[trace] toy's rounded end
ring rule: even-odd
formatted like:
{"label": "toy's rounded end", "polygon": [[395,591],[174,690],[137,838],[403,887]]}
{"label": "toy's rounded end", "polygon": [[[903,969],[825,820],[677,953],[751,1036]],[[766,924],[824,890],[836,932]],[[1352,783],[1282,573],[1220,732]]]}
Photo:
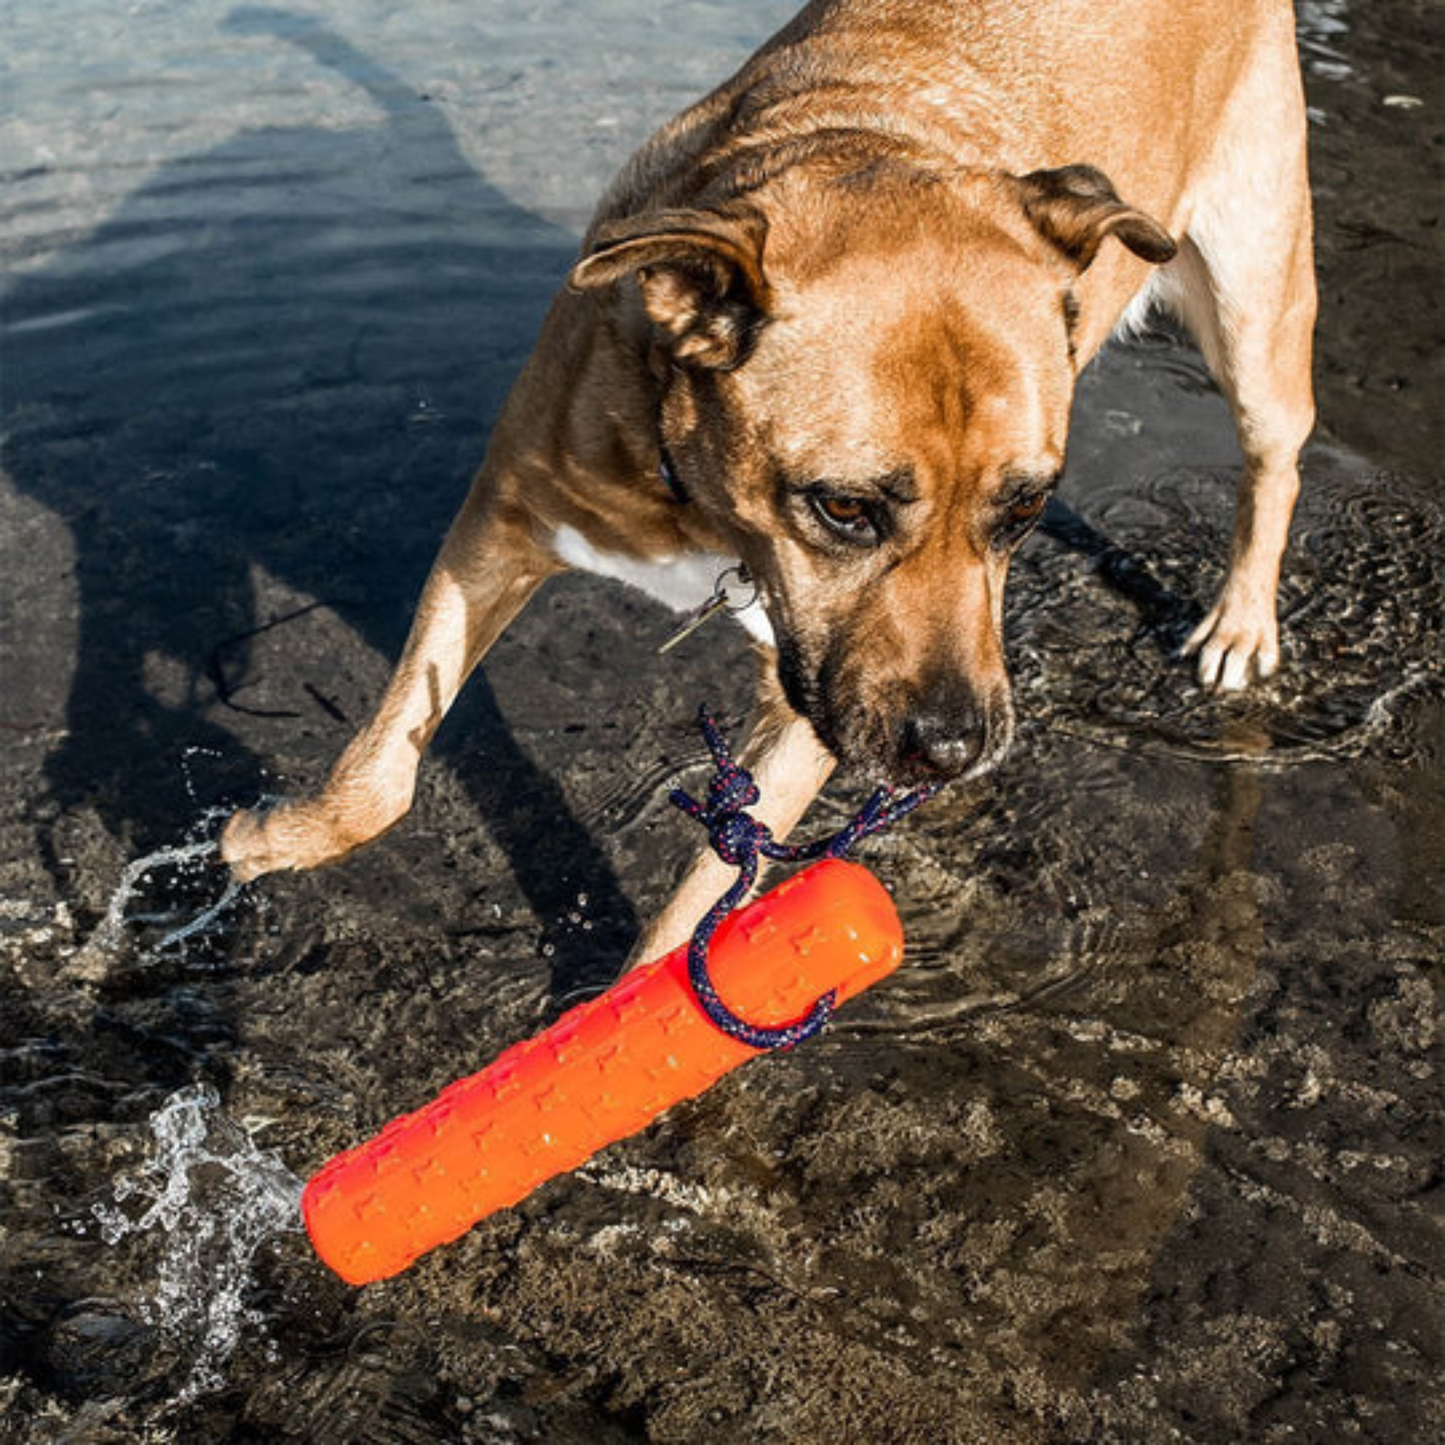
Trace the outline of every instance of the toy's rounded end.
{"label": "toy's rounded end", "polygon": [[347,1283],[358,1286],[374,1282],[404,1269],[409,1260],[402,1260],[389,1269],[379,1260],[375,1239],[388,1237],[379,1217],[366,1217],[365,1210],[377,1203],[372,1196],[353,1189],[336,1179],[333,1160],[306,1183],[301,1200],[303,1221],[313,1247],[323,1263]]}
{"label": "toy's rounded end", "polygon": [[731,1012],[762,1028],[779,1028],[795,1021],[828,993],[835,992],[835,1006],[843,1004],[894,970],[903,959],[904,931],[891,895],[866,866],[844,860],[826,859],[798,872],[748,907],[730,916],[720,925],[709,952],[709,969],[714,986]]}

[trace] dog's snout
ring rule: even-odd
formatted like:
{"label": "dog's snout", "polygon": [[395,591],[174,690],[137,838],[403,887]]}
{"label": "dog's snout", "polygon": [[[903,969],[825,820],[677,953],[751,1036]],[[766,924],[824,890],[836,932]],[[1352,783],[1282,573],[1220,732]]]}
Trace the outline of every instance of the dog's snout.
{"label": "dog's snout", "polygon": [[895,733],[894,775],[916,781],[938,781],[984,772],[998,762],[1008,748],[1012,733],[1012,709],[1006,683],[983,691],[953,675],[921,693],[902,719]]}
{"label": "dog's snout", "polygon": [[947,712],[925,711],[912,714],[904,721],[899,747],[899,760],[910,774],[932,779],[944,779],[956,777],[971,768],[984,753],[987,740],[987,725],[982,711],[970,705]]}

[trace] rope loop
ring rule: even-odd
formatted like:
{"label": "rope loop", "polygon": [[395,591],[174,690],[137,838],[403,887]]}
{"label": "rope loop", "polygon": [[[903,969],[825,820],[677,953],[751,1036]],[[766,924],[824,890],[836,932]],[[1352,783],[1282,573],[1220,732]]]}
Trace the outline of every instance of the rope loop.
{"label": "rope loop", "polygon": [[830,1018],[837,998],[833,991],[821,997],[804,1018],[778,1029],[752,1025],[728,1009],[713,987],[706,961],[711,940],[722,920],[746,898],[756,880],[760,858],[789,862],[842,857],[864,838],[893,825],[937,793],[942,784],[926,784],[900,796],[890,788],[878,788],[855,817],[833,837],[798,846],[779,845],[768,826],[746,812],[762,796],[752,775],[734,760],[726,738],[704,706],[698,713],[699,725],[713,760],[715,770],[702,803],[678,788],[670,794],[670,802],[706,827],[711,845],[724,862],[739,870],[739,876],[698,923],[688,947],[689,979],[700,1004],[713,1023],[726,1034],[760,1050],[790,1048],[821,1031]]}

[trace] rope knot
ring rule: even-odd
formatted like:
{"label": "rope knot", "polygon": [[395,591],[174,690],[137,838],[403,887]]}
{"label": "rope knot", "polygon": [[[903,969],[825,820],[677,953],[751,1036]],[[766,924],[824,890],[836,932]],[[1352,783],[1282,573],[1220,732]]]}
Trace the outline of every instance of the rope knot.
{"label": "rope knot", "polygon": [[675,790],[670,796],[672,802],[707,828],[711,845],[724,862],[741,870],[747,875],[749,887],[755,877],[759,856],[773,856],[769,850],[775,847],[770,829],[745,811],[759,801],[761,793],[751,774],[735,762],[723,733],[703,709],[700,713],[700,724],[714,761],[714,775],[708,785],[705,803],[700,803],[681,790]]}
{"label": "rope knot", "polygon": [[750,773],[729,761],[726,766],[720,765],[714,778],[709,784],[707,798],[707,810],[711,815],[734,814],[757,803],[760,798],[760,791]]}
{"label": "rope knot", "polygon": [[744,811],[758,802],[761,794],[750,772],[734,761],[725,737],[705,708],[699,708],[699,724],[716,769],[702,804],[680,789],[669,794],[673,804],[707,827],[710,843],[723,862],[740,870],[736,881],[699,922],[688,947],[689,977],[701,1007],[722,1031],[758,1049],[788,1048],[818,1032],[830,1018],[836,995],[830,993],[818,1000],[806,1017],[781,1029],[756,1028],[730,1011],[713,988],[707,967],[707,952],[712,937],[723,918],[741,903],[755,882],[761,857],[790,862],[842,856],[864,837],[890,826],[936,793],[939,785],[925,785],[897,799],[889,788],[876,791],[856,817],[834,837],[806,845],[789,847],[776,842],[769,827]]}
{"label": "rope knot", "polygon": [[755,868],[758,856],[772,840],[770,829],[743,811],[732,811],[713,815],[708,825],[709,839],[714,850],[725,863],[738,868]]}

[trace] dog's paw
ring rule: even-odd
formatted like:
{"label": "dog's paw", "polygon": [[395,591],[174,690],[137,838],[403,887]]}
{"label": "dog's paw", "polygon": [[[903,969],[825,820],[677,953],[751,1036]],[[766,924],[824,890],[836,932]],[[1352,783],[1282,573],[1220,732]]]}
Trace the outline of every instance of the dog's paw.
{"label": "dog's paw", "polygon": [[1197,654],[1197,673],[1200,685],[1210,692],[1240,692],[1253,681],[1267,679],[1277,670],[1279,662],[1278,630],[1273,606],[1234,601],[1226,592],[1186,640],[1181,651],[1184,658]]}
{"label": "dog's paw", "polygon": [[236,881],[244,883],[271,872],[312,868],[340,857],[351,850],[349,845],[338,845],[332,832],[306,804],[282,804],[266,810],[238,810],[227,822],[220,836],[220,854]]}

